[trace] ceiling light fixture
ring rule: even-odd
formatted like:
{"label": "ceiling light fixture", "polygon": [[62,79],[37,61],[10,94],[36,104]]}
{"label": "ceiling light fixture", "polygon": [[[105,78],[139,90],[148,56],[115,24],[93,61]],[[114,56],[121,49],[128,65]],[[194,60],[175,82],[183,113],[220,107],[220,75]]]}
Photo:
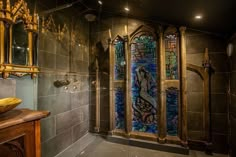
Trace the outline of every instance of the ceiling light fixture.
{"label": "ceiling light fixture", "polygon": [[101,5],[103,4],[101,0],[98,0],[98,4]]}
{"label": "ceiling light fixture", "polygon": [[197,15],[196,14],[195,19],[202,19],[202,16],[201,15]]}
{"label": "ceiling light fixture", "polygon": [[124,10],[128,12],[131,10],[127,7],[125,7]]}

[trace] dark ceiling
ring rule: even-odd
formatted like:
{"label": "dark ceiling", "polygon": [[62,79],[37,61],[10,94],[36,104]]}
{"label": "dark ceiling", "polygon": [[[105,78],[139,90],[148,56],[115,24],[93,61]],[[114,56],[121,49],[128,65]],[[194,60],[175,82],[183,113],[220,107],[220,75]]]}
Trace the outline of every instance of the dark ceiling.
{"label": "dark ceiling", "polygon": [[[111,14],[126,15],[124,8],[126,6],[130,7],[129,16],[132,17],[166,24],[179,25],[183,25],[193,29],[226,35],[231,34],[236,31],[236,0],[102,0],[103,4],[101,9],[103,15],[107,14]],[[74,14],[78,14],[76,7],[80,7],[83,6],[83,9],[89,8],[93,10],[99,10],[100,6],[98,4],[97,0],[80,0],[82,1],[74,0],[40,0],[41,4],[46,6],[48,9],[65,4],[73,2],[79,2],[74,5],[72,11],[73,9]],[[201,20],[197,20],[193,17],[198,14],[201,14],[203,18]]]}

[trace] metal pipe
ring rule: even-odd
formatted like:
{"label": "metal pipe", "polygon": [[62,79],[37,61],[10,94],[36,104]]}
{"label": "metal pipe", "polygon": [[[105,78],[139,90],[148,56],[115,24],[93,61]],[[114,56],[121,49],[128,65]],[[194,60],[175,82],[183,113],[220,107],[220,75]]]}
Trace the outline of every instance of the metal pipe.
{"label": "metal pipe", "polygon": [[59,6],[45,11],[41,12],[40,15],[48,14],[51,13],[65,9],[72,7],[73,5],[77,3],[81,3],[83,5],[88,9],[88,7],[80,1],[83,1],[81,0],[77,0],[77,1],[70,3]]}

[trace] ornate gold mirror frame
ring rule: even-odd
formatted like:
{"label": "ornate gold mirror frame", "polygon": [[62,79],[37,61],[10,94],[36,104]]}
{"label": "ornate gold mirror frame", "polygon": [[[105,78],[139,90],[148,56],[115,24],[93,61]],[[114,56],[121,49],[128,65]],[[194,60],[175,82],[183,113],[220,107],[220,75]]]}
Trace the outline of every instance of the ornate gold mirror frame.
{"label": "ornate gold mirror frame", "polygon": [[[35,13],[31,15],[26,2],[23,0],[19,0],[12,6],[11,7],[10,0],[6,0],[6,3],[1,0],[0,1],[0,74],[1,72],[3,78],[7,78],[10,74],[13,75],[21,77],[22,76],[30,74],[33,79],[39,71],[37,65],[37,40],[38,32],[37,34],[38,26],[38,15]],[[13,55],[12,50],[12,43],[13,45],[12,38],[13,40],[12,32],[12,28],[13,26],[19,19],[23,21],[24,25],[24,28],[27,33],[28,37],[28,46],[27,61],[26,65],[17,65],[13,64],[12,59]]]}

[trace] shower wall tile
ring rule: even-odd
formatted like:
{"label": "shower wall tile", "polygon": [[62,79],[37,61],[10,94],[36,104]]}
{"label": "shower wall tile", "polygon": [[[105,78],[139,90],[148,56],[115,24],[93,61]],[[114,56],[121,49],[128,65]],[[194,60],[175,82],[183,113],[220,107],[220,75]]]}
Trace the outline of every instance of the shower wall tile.
{"label": "shower wall tile", "polygon": [[81,100],[83,105],[89,104],[89,93],[90,92],[86,91],[81,93],[82,97],[82,99]]}
{"label": "shower wall tile", "polygon": [[61,55],[57,55],[56,58],[56,66],[57,70],[61,71],[65,71],[68,72],[69,70],[69,57],[67,56]]}
{"label": "shower wall tile", "polygon": [[211,87],[212,93],[226,93],[228,88],[228,83],[229,77],[228,73],[216,73],[212,75],[212,82]]}
{"label": "shower wall tile", "polygon": [[[234,72],[232,72],[231,75],[231,83],[230,81],[231,88],[230,86],[232,94],[235,94],[236,96],[236,80],[235,82],[236,78],[236,71]],[[235,60],[235,62],[236,62],[236,61]]]}
{"label": "shower wall tile", "polygon": [[55,87],[54,87],[53,83],[55,80],[55,75],[52,73],[43,74],[45,73],[39,73],[38,78],[38,86],[39,84],[38,93],[39,98],[41,96],[45,96],[54,95],[56,91]]}
{"label": "shower wall tile", "polygon": [[[47,110],[51,112],[50,116],[42,120],[41,126],[42,152],[42,157],[54,157],[63,152],[69,147],[74,148],[75,143],[80,140],[80,143],[87,142],[87,138],[83,139],[82,136],[87,133],[89,124],[89,107],[90,103],[89,98],[90,94],[89,91],[90,87],[89,78],[89,46],[90,42],[89,35],[89,24],[83,16],[76,16],[71,14],[71,10],[64,9],[52,14],[53,22],[56,28],[52,28],[44,33],[39,32],[39,47],[38,60],[40,71],[38,81],[38,110]],[[70,83],[67,90],[63,87],[58,88],[53,85],[56,80],[65,80],[68,79]],[[39,2],[37,5],[39,10],[45,10],[43,2]],[[65,24],[66,26],[65,32],[60,32],[60,38],[58,37],[59,25],[61,30]],[[78,83],[72,83],[78,79]],[[73,89],[74,85],[78,88]],[[46,16],[44,20],[48,20]],[[77,133],[78,129],[81,131]]]}
{"label": "shower wall tile", "polygon": [[69,43],[68,39],[63,39],[62,41],[56,40],[56,53],[57,55],[68,56],[70,55],[70,49],[69,51],[70,46],[69,48]]}
{"label": "shower wall tile", "polygon": [[213,145],[213,148],[214,152],[219,153],[228,154],[229,148],[228,150],[229,146],[228,141],[228,136],[224,134],[219,134],[213,133],[212,141]]}
{"label": "shower wall tile", "polygon": [[229,72],[228,58],[225,51],[221,52],[217,52],[215,53],[213,52],[208,52],[210,53],[209,56],[211,60],[212,66],[215,72]]}
{"label": "shower wall tile", "polygon": [[[231,115],[230,118],[230,125],[231,123],[230,130],[231,133],[230,138],[230,147],[231,145],[232,155],[231,153],[232,157],[234,157],[236,154],[236,150],[235,152],[236,145],[236,141],[233,139],[236,139],[236,116],[235,115]],[[236,106],[235,102],[234,101],[234,106]]]}
{"label": "shower wall tile", "polygon": [[49,110],[51,113],[51,115],[54,115],[71,110],[70,99],[69,94],[67,93],[61,93],[61,94],[50,96],[40,97],[38,101],[38,109],[41,110]]}
{"label": "shower wall tile", "polygon": [[44,142],[56,136],[56,129],[55,116],[51,116],[47,118],[41,120],[41,142]]}
{"label": "shower wall tile", "polygon": [[91,143],[96,139],[96,136],[95,136],[91,134],[88,133],[86,134],[70,146],[65,150],[56,156],[57,157],[77,157],[79,153],[79,157],[80,155],[80,153]]}
{"label": "shower wall tile", "polygon": [[202,66],[202,61],[204,58],[204,51],[200,52],[202,53],[198,52],[200,53],[192,53],[194,54],[190,53],[191,54],[187,53],[187,55],[186,62],[189,63],[199,66]]}
{"label": "shower wall tile", "polygon": [[85,135],[88,131],[89,129],[89,121],[87,120],[73,127],[72,141],[75,142]]}
{"label": "shower wall tile", "polygon": [[77,92],[75,93],[71,93],[70,95],[71,105],[72,109],[75,109],[81,107],[83,105],[84,105],[82,101],[83,98],[82,95],[83,92]]}
{"label": "shower wall tile", "polygon": [[56,55],[52,53],[47,53],[49,52],[43,51],[42,50],[38,52],[40,53],[38,60],[38,63],[41,67],[49,69],[55,69],[56,67]]}
{"label": "shower wall tile", "polygon": [[232,55],[230,59],[232,68],[232,71],[236,72],[236,61],[235,63],[236,57],[236,50],[235,46],[236,44],[234,44],[234,50]]}
{"label": "shower wall tile", "polygon": [[196,131],[188,130],[188,136],[189,140],[194,140],[196,139],[203,140],[204,142],[205,138],[204,131]]}
{"label": "shower wall tile", "polygon": [[229,112],[227,110],[227,102],[228,104],[227,98],[227,94],[212,94],[211,96],[212,100],[211,98],[212,102],[211,100],[212,106],[212,112],[215,113],[225,113]]}
{"label": "shower wall tile", "polygon": [[83,106],[77,109],[72,110],[67,112],[62,113],[57,115],[56,120],[56,130],[57,134],[58,134],[66,130],[71,127],[81,123],[85,121],[88,121],[89,117],[88,116],[88,105],[84,106]]}
{"label": "shower wall tile", "polygon": [[[229,109],[230,115],[236,117],[236,95],[235,94],[231,94],[231,103]],[[236,125],[236,124],[235,123],[235,125]]]}
{"label": "shower wall tile", "polygon": [[230,138],[229,138],[230,140],[231,156],[232,157],[236,156],[236,140],[235,142],[236,136],[236,80],[236,47],[236,38],[234,38],[232,42],[234,47],[233,53],[230,59],[231,69],[231,74],[230,72],[231,78],[230,86],[231,92],[230,98],[231,98],[229,109],[230,119]]}
{"label": "shower wall tile", "polygon": [[188,111],[195,112],[203,112],[204,104],[203,106],[204,97],[202,92],[190,92],[188,93],[187,94],[187,98],[188,96],[187,103],[188,105],[189,103],[188,110]]}
{"label": "shower wall tile", "polygon": [[55,35],[54,35],[50,32],[48,32],[44,34],[41,34],[42,38],[38,40],[40,40],[40,42],[43,42],[43,47],[39,47],[39,50],[41,50],[45,51],[49,53],[56,54],[56,46],[57,46],[56,44]]}
{"label": "shower wall tile", "polygon": [[226,113],[224,114],[212,114],[212,131],[215,133],[227,135],[228,131],[228,117]]}
{"label": "shower wall tile", "polygon": [[200,76],[197,74],[191,71],[188,71],[187,74],[187,85],[188,91],[187,89],[188,94],[190,92],[203,92],[203,82]]}
{"label": "shower wall tile", "polygon": [[203,127],[203,117],[202,113],[198,112],[187,112],[188,124],[188,130],[197,131],[202,131]]}
{"label": "shower wall tile", "polygon": [[62,133],[47,141],[43,143],[42,144],[42,156],[45,157],[51,157],[55,156],[62,151],[72,144],[72,131],[73,130],[69,129],[68,130]]}
{"label": "shower wall tile", "polygon": [[187,53],[203,53],[208,46],[208,42],[209,38],[208,36],[202,33],[203,34],[193,35],[192,35],[187,32],[186,37],[186,41]]}

